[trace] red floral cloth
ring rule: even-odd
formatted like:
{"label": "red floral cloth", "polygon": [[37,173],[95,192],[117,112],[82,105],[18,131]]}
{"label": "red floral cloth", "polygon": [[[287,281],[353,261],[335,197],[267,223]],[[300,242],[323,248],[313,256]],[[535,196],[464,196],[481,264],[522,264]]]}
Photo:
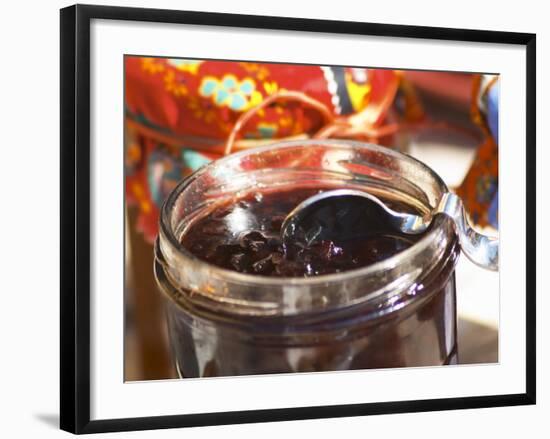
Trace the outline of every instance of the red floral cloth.
{"label": "red floral cloth", "polygon": [[[397,96],[401,73],[391,70],[303,65],[216,61],[126,56],[125,61],[126,154],[126,191],[128,202],[139,205],[140,215],[137,225],[150,241],[156,236],[159,208],[165,197],[178,181],[207,162],[230,152],[251,147],[278,139],[298,139],[312,137],[329,137],[354,138],[382,143],[390,138],[395,129],[387,115]],[[415,108],[407,94],[402,117],[415,118]]]}

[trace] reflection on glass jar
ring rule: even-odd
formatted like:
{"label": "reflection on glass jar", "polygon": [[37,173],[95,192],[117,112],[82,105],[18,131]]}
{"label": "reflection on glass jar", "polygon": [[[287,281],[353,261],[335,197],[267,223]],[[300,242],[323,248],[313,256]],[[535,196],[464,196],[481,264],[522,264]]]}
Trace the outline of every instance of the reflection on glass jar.
{"label": "reflection on glass jar", "polygon": [[[364,190],[403,210],[426,214],[434,208],[447,188],[438,176],[423,164],[405,155],[378,146],[346,141],[311,141],[276,144],[235,154],[207,165],[178,185],[168,198],[162,210],[159,236],[155,250],[155,275],[165,297],[171,347],[178,372],[183,377],[224,376],[259,374],[441,365],[456,363],[456,305],[454,271],[459,252],[458,240],[452,222],[444,216],[437,216],[427,232],[411,241],[373,241],[364,246],[360,241],[342,251],[344,255],[352,252],[353,258],[334,261],[307,255],[291,270],[282,269],[277,247],[276,226],[266,228],[265,220],[278,218],[312,192],[337,188],[351,188]],[[258,238],[260,245],[273,245],[269,253],[255,259],[245,250],[250,230],[266,231]],[[213,239],[218,232],[226,239],[241,239],[240,245]],[[251,199],[255,208],[245,208]],[[227,245],[220,254],[220,245]]]}

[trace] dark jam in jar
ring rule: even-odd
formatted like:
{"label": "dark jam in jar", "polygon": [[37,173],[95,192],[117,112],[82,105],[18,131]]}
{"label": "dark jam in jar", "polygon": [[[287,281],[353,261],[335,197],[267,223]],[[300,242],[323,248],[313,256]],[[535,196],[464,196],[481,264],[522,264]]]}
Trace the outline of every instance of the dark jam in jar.
{"label": "dark jam in jar", "polygon": [[[415,235],[406,235],[394,230],[389,230],[368,236],[354,237],[350,239],[318,241],[308,245],[304,242],[295,241],[283,244],[280,235],[281,226],[288,213],[301,202],[323,190],[318,188],[301,188],[274,192],[252,193],[237,200],[220,205],[190,225],[183,236],[182,243],[192,254],[207,262],[222,268],[249,274],[274,277],[307,277],[337,273],[370,265],[383,260],[409,247],[420,238]],[[411,212],[411,208],[403,203],[386,201],[387,205],[397,211]]]}
{"label": "dark jam in jar", "polygon": [[335,189],[363,190],[377,196],[397,212],[425,213],[436,207],[447,188],[431,169],[404,154],[374,145],[336,140],[305,140],[271,145],[234,154],[212,162],[179,184],[167,198],[161,210],[159,236],[155,248],[155,274],[158,285],[165,298],[169,338],[175,365],[181,377],[206,377],[445,365],[457,362],[455,269],[460,249],[453,222],[443,215],[434,215],[429,229],[420,236],[405,236],[369,222],[368,233],[354,239],[355,227],[344,240],[339,234],[314,235],[335,240],[316,241],[308,239],[281,243],[280,229],[285,216],[302,201],[322,190]]}
{"label": "dark jam in jar", "polygon": [[[441,365],[457,363],[454,268],[459,249],[452,227],[441,218],[433,220],[441,239],[408,259],[365,274],[357,269],[370,266],[414,247],[423,236],[406,236],[394,231],[340,242],[322,241],[309,246],[296,242],[283,246],[279,234],[284,217],[300,202],[326,188],[274,189],[256,192],[204,209],[187,222],[179,242],[197,259],[193,264],[203,261],[215,267],[245,274],[251,279],[262,280],[257,285],[250,281],[213,291],[208,280],[200,286],[190,287],[165,275],[166,260],[157,247],[156,277],[167,298],[167,315],[170,339],[176,367],[181,377],[229,376],[259,374]],[[417,212],[410,205],[382,198],[395,211]],[[296,285],[296,281],[323,279],[330,279],[312,287]],[[282,304],[286,312],[255,306],[271,302]],[[190,286],[196,281],[195,269],[189,266]],[[246,296],[233,300],[231,287]],[[346,279],[351,272],[356,273],[350,282]]]}

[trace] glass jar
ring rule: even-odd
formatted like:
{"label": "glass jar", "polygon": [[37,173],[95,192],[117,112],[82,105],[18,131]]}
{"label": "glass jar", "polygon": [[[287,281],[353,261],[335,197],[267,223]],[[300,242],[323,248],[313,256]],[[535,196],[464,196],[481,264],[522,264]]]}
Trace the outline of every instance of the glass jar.
{"label": "glass jar", "polygon": [[443,215],[435,216],[429,230],[411,247],[375,264],[339,273],[306,278],[276,278],[240,273],[217,267],[199,259],[181,245],[181,237],[191,222],[217,203],[232,201],[245,193],[319,187],[362,189],[387,200],[397,201],[427,215],[436,205],[447,188],[441,179],[424,164],[406,155],[375,145],[339,140],[320,141],[311,140],[280,143],[231,155],[207,165],[180,183],[168,197],[161,212],[159,237],[155,247],[155,274],[159,287],[165,298],[171,350],[180,377],[228,376],[258,374],[440,365],[455,363],[457,356],[456,307],[454,270],[460,249],[453,223]]}

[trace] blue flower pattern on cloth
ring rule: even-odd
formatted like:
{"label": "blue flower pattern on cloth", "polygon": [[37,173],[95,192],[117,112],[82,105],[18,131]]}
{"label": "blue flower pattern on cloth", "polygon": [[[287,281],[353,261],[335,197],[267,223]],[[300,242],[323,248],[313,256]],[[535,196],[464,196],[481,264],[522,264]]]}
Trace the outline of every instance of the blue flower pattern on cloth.
{"label": "blue flower pattern on cloth", "polygon": [[157,207],[160,207],[169,193],[181,178],[183,172],[183,168],[180,162],[165,150],[161,149],[152,152],[148,160],[147,175],[149,189],[151,198]]}
{"label": "blue flower pattern on cloth", "polygon": [[211,159],[192,149],[183,148],[179,158],[172,155],[162,148],[152,152],[148,160],[147,175],[148,185],[151,197],[156,206],[160,207],[170,191],[181,179],[184,174],[186,168],[194,172],[201,167],[211,161]]}
{"label": "blue flower pattern on cloth", "polygon": [[487,99],[487,115],[489,128],[497,144],[499,139],[499,123],[498,119],[499,114],[498,110],[499,98],[500,82],[498,81],[489,89]]}
{"label": "blue flower pattern on cloth", "polygon": [[[499,106],[500,82],[498,79],[495,84],[489,89],[487,98],[488,126],[498,146],[499,136]],[[496,189],[494,193],[494,197],[489,208],[489,220],[494,227],[498,228],[498,182],[495,182]]]}
{"label": "blue flower pattern on cloth", "polygon": [[261,100],[261,95],[256,90],[255,82],[250,78],[246,78],[240,81],[233,75],[229,74],[224,76],[221,80],[211,76],[204,77],[199,88],[199,92],[202,96],[211,98],[217,106],[226,106],[235,111],[244,111],[257,103],[258,99]]}
{"label": "blue flower pattern on cloth", "polygon": [[199,152],[189,149],[184,149],[182,152],[182,157],[183,165],[193,171],[195,171],[201,167],[211,162],[211,160],[203,155]]}

